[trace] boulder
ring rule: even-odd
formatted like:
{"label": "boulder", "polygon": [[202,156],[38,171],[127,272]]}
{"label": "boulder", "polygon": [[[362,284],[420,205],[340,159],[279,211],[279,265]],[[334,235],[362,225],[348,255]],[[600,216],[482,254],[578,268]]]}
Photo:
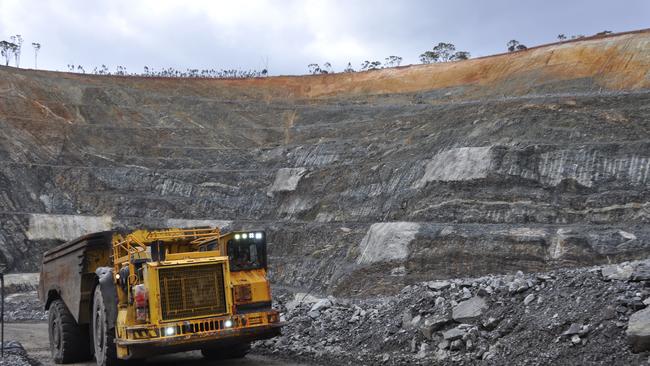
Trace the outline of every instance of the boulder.
{"label": "boulder", "polygon": [[644,263],[637,266],[634,269],[631,274],[630,279],[632,281],[645,281],[650,280],[650,266],[646,265]]}
{"label": "boulder", "polygon": [[439,308],[440,307],[444,306],[445,300],[444,298],[439,296],[435,300],[435,306]]}
{"label": "boulder", "polygon": [[483,287],[478,290],[478,295],[482,297],[487,297],[493,294],[494,291],[492,287],[490,286],[488,286],[483,288]]}
{"label": "boulder", "polygon": [[430,346],[426,343],[421,343],[418,353],[415,356],[416,359],[420,359],[424,358],[429,354],[430,350]]}
{"label": "boulder", "polygon": [[419,315],[413,317],[411,321],[411,326],[408,328],[414,328],[418,327],[422,319],[423,318]]}
{"label": "boulder", "polygon": [[582,329],[582,324],[576,323],[572,323],[568,329],[564,332],[563,331],[562,336],[570,336],[575,335],[580,333]]}
{"label": "boulder", "polygon": [[426,284],[429,289],[436,291],[440,291],[450,287],[450,282],[446,281],[431,281]]}
{"label": "boulder", "polygon": [[632,274],[634,268],[628,264],[615,264],[611,265],[606,265],[601,268],[601,272],[604,278],[611,280],[622,280],[624,281],[629,279]]}
{"label": "boulder", "polygon": [[459,327],[456,327],[446,331],[442,334],[444,339],[448,341],[451,341],[459,339],[463,337],[463,336],[466,332],[463,328]]}
{"label": "boulder", "polygon": [[331,300],[329,299],[322,299],[317,302],[311,307],[310,312],[319,312],[332,306],[333,304]]}
{"label": "boulder", "polygon": [[449,348],[450,345],[450,341],[445,339],[444,339],[439,343],[438,344],[438,349],[443,350]]}
{"label": "boulder", "polygon": [[518,278],[508,284],[508,292],[512,294],[514,294],[524,292],[529,289],[530,286],[528,282],[522,279]]}
{"label": "boulder", "polygon": [[451,342],[450,346],[450,350],[454,351],[459,350],[461,350],[463,347],[463,341],[459,339]]}
{"label": "boulder", "polygon": [[482,324],[483,328],[486,330],[491,331],[497,328],[498,325],[500,321],[500,319],[493,317],[488,317],[490,318],[484,320]]}
{"label": "boulder", "polygon": [[467,322],[479,317],[484,313],[482,312],[488,308],[487,302],[483,298],[476,296],[460,303],[452,309],[452,316],[453,320],[460,322]]}
{"label": "boulder", "polygon": [[442,361],[446,360],[449,356],[449,351],[447,351],[443,349],[440,349],[434,353],[434,359],[438,361]]}
{"label": "boulder", "polygon": [[443,328],[447,324],[452,320],[447,316],[434,316],[425,319],[424,324],[420,328],[422,335],[427,339],[431,340],[432,338],[433,332],[437,331]]}
{"label": "boulder", "polygon": [[631,345],[633,352],[641,352],[650,350],[650,308],[646,308],[632,314],[630,317],[626,334],[628,339],[628,343]]}
{"label": "boulder", "polygon": [[319,302],[321,299],[306,293],[296,293],[293,299],[288,302],[287,301],[286,307],[288,311],[292,311],[293,310],[298,306],[302,304],[313,304]]}
{"label": "boulder", "polygon": [[535,301],[535,296],[534,294],[530,294],[525,297],[523,302],[525,306],[528,306],[534,299]]}
{"label": "boulder", "polygon": [[410,329],[411,327],[413,318],[411,314],[411,311],[407,309],[407,310],[404,311],[402,315],[402,320],[401,325],[402,323],[402,328],[406,329]]}

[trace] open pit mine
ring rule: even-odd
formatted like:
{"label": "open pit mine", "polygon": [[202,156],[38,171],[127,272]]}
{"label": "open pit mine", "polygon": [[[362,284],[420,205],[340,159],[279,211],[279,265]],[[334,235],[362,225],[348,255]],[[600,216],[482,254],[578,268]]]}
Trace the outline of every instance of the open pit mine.
{"label": "open pit mine", "polygon": [[[626,365],[647,363],[650,349],[650,245],[650,30],[565,41],[517,52],[448,63],[410,66],[355,73],[239,79],[189,79],[87,75],[0,67],[0,262],[12,273],[38,272],[44,251],[84,234],[115,229],[210,226],[228,230],[265,230],[268,242],[269,274],[277,310],[287,324],[281,336],[253,344],[252,355],[309,363],[397,365],[406,364],[589,364]],[[46,319],[30,281],[9,290],[7,322]],[[35,357],[48,365],[48,354]]]}

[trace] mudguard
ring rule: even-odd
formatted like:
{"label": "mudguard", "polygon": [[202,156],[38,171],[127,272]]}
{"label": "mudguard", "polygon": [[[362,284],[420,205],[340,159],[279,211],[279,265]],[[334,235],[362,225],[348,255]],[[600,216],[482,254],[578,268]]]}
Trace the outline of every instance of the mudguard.
{"label": "mudguard", "polygon": [[99,284],[106,310],[109,328],[114,328],[117,317],[117,310],[118,300],[116,287],[113,281],[113,269],[109,267],[98,267],[95,272],[98,277]]}

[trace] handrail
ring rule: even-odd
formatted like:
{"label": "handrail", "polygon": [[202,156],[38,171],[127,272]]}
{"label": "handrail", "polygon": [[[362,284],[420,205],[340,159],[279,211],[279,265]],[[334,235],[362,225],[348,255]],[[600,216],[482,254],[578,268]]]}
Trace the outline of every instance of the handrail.
{"label": "handrail", "polygon": [[[113,257],[115,262],[116,272],[120,263],[124,263],[118,259],[131,257],[129,256],[135,253],[145,251],[148,246],[158,241],[169,242],[179,240],[187,239],[189,244],[196,246],[203,244],[210,241],[219,239],[221,233],[219,228],[174,229],[167,229],[150,231],[142,230],[131,232],[125,237],[119,236],[115,236],[113,240]],[[127,255],[120,255],[123,253]]]}

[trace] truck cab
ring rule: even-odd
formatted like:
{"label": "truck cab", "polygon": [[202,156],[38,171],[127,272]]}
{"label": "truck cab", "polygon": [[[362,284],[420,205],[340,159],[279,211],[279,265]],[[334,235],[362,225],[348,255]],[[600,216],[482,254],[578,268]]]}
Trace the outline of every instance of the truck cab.
{"label": "truck cab", "polygon": [[[223,358],[242,357],[247,353],[251,341],[269,338],[279,334],[281,326],[278,312],[271,307],[272,298],[267,273],[266,236],[264,231],[239,231],[222,234],[218,228],[139,230],[126,233],[112,232],[89,238],[81,238],[48,251],[44,257],[39,294],[50,311],[50,342],[56,363],[75,362],[94,355],[99,366],[113,364],[121,359],[142,359],[153,355],[199,349],[208,358]],[[68,345],[87,338],[91,344],[86,347],[68,347]],[[70,256],[81,259],[77,264],[79,271],[67,269],[74,262]]]}
{"label": "truck cab", "polygon": [[236,314],[247,314],[261,311],[263,312],[271,310],[271,293],[269,283],[266,278],[267,259],[266,246],[266,234],[260,230],[252,232],[233,232],[220,239],[221,245],[229,260],[231,280],[233,287],[233,296]]}

